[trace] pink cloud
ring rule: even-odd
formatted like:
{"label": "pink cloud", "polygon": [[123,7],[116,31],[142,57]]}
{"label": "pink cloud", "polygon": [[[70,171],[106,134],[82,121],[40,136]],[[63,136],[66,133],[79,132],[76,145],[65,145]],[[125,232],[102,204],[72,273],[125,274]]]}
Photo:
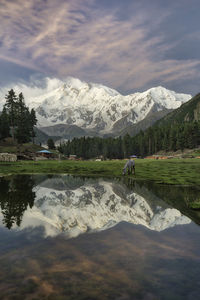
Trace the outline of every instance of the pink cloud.
{"label": "pink cloud", "polygon": [[[107,84],[115,88],[122,86],[128,90],[142,87],[153,80],[160,79],[164,82],[169,82],[171,78],[180,78],[188,74],[194,74],[200,62],[197,60],[180,61],[176,60],[163,60],[158,56],[156,60],[157,53],[166,52],[172,45],[165,44],[161,34],[155,37],[151,37],[150,27],[144,26],[146,18],[148,20],[148,12],[135,16],[131,19],[122,21],[116,18],[114,11],[112,14],[104,10],[100,11],[96,9],[92,0],[54,1],[29,1],[17,0],[13,1],[1,0],[0,17],[1,25],[0,29],[1,51],[0,58],[40,71],[45,71],[50,74],[63,78],[69,75],[76,76],[88,80],[102,82]],[[167,17],[167,11],[165,14],[158,16],[152,24],[152,28],[155,27]]]}

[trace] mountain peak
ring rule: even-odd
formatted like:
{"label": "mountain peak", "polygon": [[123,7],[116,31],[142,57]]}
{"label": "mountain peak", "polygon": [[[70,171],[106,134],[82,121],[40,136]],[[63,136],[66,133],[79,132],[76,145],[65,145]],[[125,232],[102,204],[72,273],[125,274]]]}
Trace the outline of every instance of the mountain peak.
{"label": "mountain peak", "polygon": [[146,118],[150,113],[165,110],[169,110],[177,108],[191,98],[191,95],[179,94],[169,90],[161,86],[155,87],[141,93],[135,93],[124,96],[115,90],[100,84],[94,83],[88,83],[73,77],[67,77],[65,81],[55,79],[46,78],[46,86],[42,87],[20,85],[17,89],[23,92],[28,106],[35,109],[38,121],[38,126],[43,127],[52,126],[60,124],[71,125],[75,125],[82,129],[91,131],[95,134],[101,135],[114,132],[116,128],[123,129],[131,125],[136,124]]}

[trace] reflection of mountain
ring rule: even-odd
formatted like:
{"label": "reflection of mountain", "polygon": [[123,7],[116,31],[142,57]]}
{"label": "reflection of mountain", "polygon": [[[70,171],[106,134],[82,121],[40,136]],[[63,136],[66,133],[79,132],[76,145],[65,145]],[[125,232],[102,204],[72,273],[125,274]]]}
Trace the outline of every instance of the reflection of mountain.
{"label": "reflection of mountain", "polygon": [[150,198],[148,200],[139,194],[130,190],[124,185],[117,182],[111,182],[103,180],[88,180],[69,176],[57,177],[49,178],[38,185],[33,189],[36,195],[35,202],[35,206],[25,212],[21,228],[29,226],[36,226],[41,225],[45,226],[47,235],[54,235],[64,231],[68,237],[76,236],[82,233],[103,230],[111,227],[122,221],[143,225],[153,230],[160,231],[179,224],[186,224],[190,222],[190,219],[182,215],[178,210],[168,207],[156,198],[154,203]]}

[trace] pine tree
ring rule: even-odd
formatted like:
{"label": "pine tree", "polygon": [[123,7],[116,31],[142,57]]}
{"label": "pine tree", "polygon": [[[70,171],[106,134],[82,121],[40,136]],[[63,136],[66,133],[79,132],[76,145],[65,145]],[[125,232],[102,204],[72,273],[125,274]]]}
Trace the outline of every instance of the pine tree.
{"label": "pine tree", "polygon": [[34,130],[34,126],[37,124],[37,120],[35,110],[33,109],[31,109],[30,118],[30,135],[32,139],[33,144],[34,142],[34,138],[36,135]]}
{"label": "pine tree", "polygon": [[[19,144],[28,142],[35,137],[34,126],[36,125],[37,121],[35,114],[35,111],[32,109],[30,114],[28,107],[25,104],[24,97],[22,93],[20,93],[18,97],[16,95],[12,88],[5,97],[6,101],[5,105],[4,106],[6,112],[8,116],[9,124],[10,129],[12,138],[16,138]],[[5,118],[5,113],[4,116]]]}
{"label": "pine tree", "polygon": [[129,134],[126,134],[123,139],[123,146],[124,158],[127,158],[131,153],[131,149],[130,136]]}
{"label": "pine tree", "polygon": [[123,157],[123,148],[121,135],[117,140],[117,153],[116,158],[122,159]]}
{"label": "pine tree", "polygon": [[147,129],[147,137],[148,135],[147,139],[148,141],[147,140],[148,144],[148,154],[152,154],[154,152],[153,145],[153,131],[151,127]]}
{"label": "pine tree", "polygon": [[185,145],[184,140],[184,127],[182,124],[177,127],[176,138],[176,149],[181,149],[179,150],[183,151]]}
{"label": "pine tree", "polygon": [[31,141],[30,140],[30,133],[29,129],[30,127],[30,114],[28,109],[25,104],[24,99],[24,97],[22,93],[20,93],[16,102],[16,131],[15,136],[19,144],[20,144]]}
{"label": "pine tree", "polygon": [[14,134],[16,123],[16,105],[17,97],[13,89],[11,89],[5,97],[6,101],[6,102],[5,106],[9,117],[9,121],[11,130],[11,135],[14,141]]}
{"label": "pine tree", "polygon": [[0,116],[0,140],[5,138],[8,137],[9,137],[10,128],[9,125],[9,117],[7,113],[6,108],[4,107],[2,112]]}
{"label": "pine tree", "polygon": [[55,149],[55,145],[53,139],[51,138],[50,137],[47,141],[48,150],[49,149]]}

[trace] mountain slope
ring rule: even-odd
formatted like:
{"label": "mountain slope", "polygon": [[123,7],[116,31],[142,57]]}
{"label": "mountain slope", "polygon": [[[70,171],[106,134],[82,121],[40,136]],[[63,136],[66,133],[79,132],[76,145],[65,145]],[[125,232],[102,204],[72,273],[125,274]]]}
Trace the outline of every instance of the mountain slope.
{"label": "mountain slope", "polygon": [[177,94],[160,87],[151,89],[143,93],[137,93],[127,96],[123,96],[116,91],[100,85],[83,83],[76,79],[70,79],[61,87],[51,92],[50,94],[44,95],[38,99],[33,99],[32,106],[36,109],[38,121],[38,126],[43,127],[51,126],[60,124],[75,125],[85,130],[92,130],[97,132],[97,134],[115,133],[119,128],[124,129],[129,126],[137,123],[145,119],[151,112],[155,113],[167,109],[174,109],[180,106],[181,104],[190,99],[190,95]]}
{"label": "mountain slope", "polygon": [[186,103],[183,104],[178,108],[174,110],[159,120],[152,126],[143,132],[140,133],[133,137],[132,144],[134,145],[132,149],[136,154],[145,156],[160,152],[174,152],[178,150],[191,149],[199,148],[200,144],[200,134],[199,136],[200,128],[200,94],[198,94]]}
{"label": "mountain slope", "polygon": [[162,125],[168,123],[178,123],[187,122],[200,121],[200,93],[199,93],[187,102],[183,104],[178,108],[173,111],[158,121],[156,124]]}
{"label": "mountain slope", "polygon": [[50,136],[54,135],[59,136],[59,135],[66,139],[70,139],[74,137],[79,137],[87,135],[86,131],[83,129],[75,125],[58,124],[58,125],[51,126],[47,127],[43,127],[42,126],[41,131]]}
{"label": "mountain slope", "polygon": [[[74,78],[69,77],[65,82],[57,80],[55,85],[55,79],[47,79],[48,86],[53,86],[53,88],[48,88],[40,89],[38,95],[36,95],[35,89],[23,86],[15,88],[23,92],[28,106],[35,109],[38,121],[37,126],[41,129],[45,127],[44,132],[47,133],[47,127],[63,124],[69,126],[76,126],[75,134],[80,133],[82,129],[84,134],[88,135],[92,134],[101,135],[110,134],[115,135],[119,134],[128,127],[133,126],[139,122],[143,121],[147,116],[149,121],[145,122],[151,125],[151,121],[154,121],[154,115],[158,118],[160,112],[167,110],[175,109],[190,99],[192,95],[178,94],[161,87],[152,88],[142,93],[136,93],[124,96],[115,90],[99,84],[87,83]],[[51,135],[58,135],[57,127],[55,127],[55,133],[51,127]],[[66,127],[63,131],[63,136],[69,136]]]}
{"label": "mountain slope", "polygon": [[141,121],[140,121],[137,123],[129,126],[124,129],[119,131],[118,134],[119,136],[123,136],[128,133],[131,136],[133,136],[140,132],[142,130],[144,130],[148,128],[154,124],[154,123],[162,118],[171,112],[173,110],[166,109],[161,110],[163,111],[154,112],[156,113],[151,112]]}
{"label": "mountain slope", "polygon": [[54,139],[52,140],[56,141],[60,139],[62,138],[59,136],[52,136],[47,134],[43,131],[39,130],[36,126],[34,129],[36,136],[34,139],[34,142],[37,144],[41,143],[44,144],[42,143],[46,144],[49,138]]}

